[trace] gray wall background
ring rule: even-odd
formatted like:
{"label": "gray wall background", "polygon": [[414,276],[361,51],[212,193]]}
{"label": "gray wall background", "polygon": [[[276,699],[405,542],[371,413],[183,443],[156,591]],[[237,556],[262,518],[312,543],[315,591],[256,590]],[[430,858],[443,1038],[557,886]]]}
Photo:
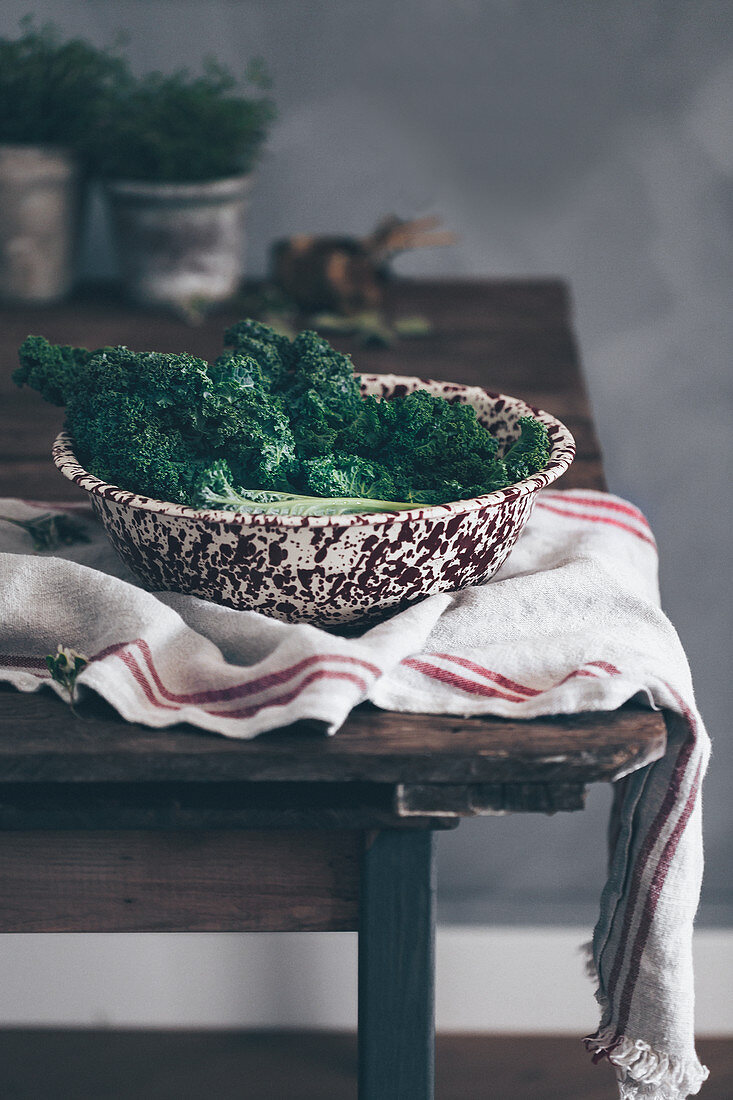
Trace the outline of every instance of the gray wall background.
{"label": "gray wall background", "polygon": [[[708,0],[589,3],[585,0],[291,0],[37,0],[35,14],[103,45],[124,29],[136,69],[196,67],[207,53],[241,71],[251,55],[262,54],[272,70],[280,116],[262,165],[250,215],[249,271],[264,273],[269,241],[299,231],[367,232],[383,213],[438,213],[461,238],[456,246],[400,259],[397,270],[414,276],[558,274],[572,282],[578,334],[612,489],[636,502],[648,515],[660,543],[663,602],[688,651],[700,706],[716,747],[706,789],[707,874],[699,923],[733,924],[728,828],[733,761],[729,733],[731,706],[731,417],[733,130],[733,15],[725,3]],[[608,791],[597,789],[585,814],[482,819],[465,823],[440,841],[440,897],[442,918],[470,922],[591,923],[602,884]],[[83,264],[87,274],[110,274],[116,269],[103,210],[97,202],[86,235]],[[27,3],[3,0],[0,33],[13,35]]]}

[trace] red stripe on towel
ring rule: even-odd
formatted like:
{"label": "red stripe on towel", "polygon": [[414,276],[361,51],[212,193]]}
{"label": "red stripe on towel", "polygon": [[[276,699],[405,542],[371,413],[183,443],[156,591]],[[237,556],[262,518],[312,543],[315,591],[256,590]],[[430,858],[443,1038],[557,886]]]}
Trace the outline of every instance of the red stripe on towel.
{"label": "red stripe on towel", "polygon": [[432,658],[450,661],[488,679],[513,692],[521,693],[527,696],[534,696],[541,694],[541,690],[522,685],[498,673],[483,667],[465,658],[445,653],[434,653],[426,655]]}
{"label": "red stripe on towel", "polygon": [[[287,667],[226,688],[214,689],[188,693],[176,693],[166,687],[159,674],[149,645],[142,639],[136,639],[123,646],[136,646],[140,651],[155,686],[161,695],[170,702],[188,705],[223,702],[248,696],[284,683],[312,665],[327,662],[336,662],[357,666],[374,676],[381,675],[381,668],[360,658],[339,654],[327,654],[313,655]],[[117,645],[102,651],[98,658],[111,655],[123,657],[119,651],[121,647]]]}
{"label": "red stripe on towel", "polygon": [[617,1028],[619,1035],[624,1034],[628,1020],[632,999],[639,973],[642,956],[662,889],[681,837],[694,808],[701,778],[702,760],[699,760],[689,794],[683,810],[666,843],[656,869],[647,897],[630,958],[629,969],[621,998]]}
{"label": "red stripe on towel", "polygon": [[556,687],[561,685],[576,677],[586,677],[599,678],[593,669],[598,668],[612,676],[621,674],[620,670],[610,663],[602,661],[588,661],[586,665],[567,674],[563,679],[553,686]]}
{"label": "red stripe on towel", "polygon": [[554,687],[561,686],[573,678],[581,677],[585,677],[599,679],[598,675],[591,669],[581,668],[572,671],[566,675],[563,679],[553,686]]}
{"label": "red stripe on towel", "polygon": [[591,661],[587,662],[587,665],[597,667],[607,672],[611,675],[621,675],[620,669],[608,662],[598,660],[600,661]]}
{"label": "red stripe on towel", "polygon": [[351,672],[320,669],[312,672],[301,681],[296,687],[286,694],[271,699],[249,708],[230,711],[218,711],[206,710],[206,713],[216,717],[237,718],[250,718],[268,708],[286,706],[296,698],[311,684],[320,680],[339,680],[348,681],[355,684],[364,695],[368,690],[368,684],[363,678]]}
{"label": "red stripe on towel", "polygon": [[651,530],[648,521],[642,512],[634,506],[627,503],[574,495],[569,496],[561,492],[545,490],[539,500],[550,498],[559,503],[563,502],[583,506],[600,508],[625,514],[643,524],[647,529]]}
{"label": "red stripe on towel", "polygon": [[604,516],[591,516],[569,510],[565,508],[557,508],[538,499],[537,506],[558,515],[568,518],[581,520],[594,523],[602,523],[616,527],[634,535],[642,541],[656,549],[656,543],[653,537],[623,522]]}
{"label": "red stripe on towel", "polygon": [[[695,747],[694,722],[691,721],[691,732],[679,751],[663,802],[648,831],[636,859],[616,955],[606,986],[607,993],[610,1001],[615,990],[625,955],[625,947],[636,907],[641,886],[641,880],[651,853],[672,813],[681,788],[685,773]],[[693,718],[686,709],[687,713],[688,721]]]}
{"label": "red stripe on towel", "polygon": [[508,694],[478,683],[429,663],[415,658],[407,658],[401,663],[418,671],[431,678],[458,688],[471,694],[504,699],[513,702],[521,702],[525,701],[523,696]]}
{"label": "red stripe on towel", "polygon": [[[234,710],[215,711],[202,706],[203,712],[213,717],[240,718],[252,717],[266,708],[286,705],[291,702],[306,688],[312,683],[322,679],[335,680],[345,680],[356,684],[364,695],[368,690],[368,684],[363,678],[353,673],[345,671],[341,672],[327,669],[315,670],[307,676],[290,692],[262,702],[251,707]],[[144,671],[134,656],[129,652],[117,654],[131,673],[147,699],[152,705],[161,709],[180,711],[185,704],[171,704],[162,702],[154,693]]]}
{"label": "red stripe on towel", "polygon": [[169,710],[178,711],[181,707],[163,703],[156,698],[144,673],[136,659],[131,653],[123,652],[116,654],[119,658],[128,669],[150,703],[158,708]]}
{"label": "red stripe on towel", "polygon": [[374,675],[379,675],[381,671],[378,667],[361,659],[339,654],[328,654],[312,655],[288,667],[227,688],[180,694],[172,692],[165,688],[157,672],[149,646],[141,639],[138,644],[156,686],[163,696],[173,702],[182,702],[190,704],[221,702],[254,694],[285,682],[307,667],[329,661],[340,662],[361,667]]}
{"label": "red stripe on towel", "polygon": [[[521,685],[493,671],[478,665],[464,658],[436,652],[425,656],[454,662],[517,694],[508,694],[487,688],[482,685],[418,658],[405,658],[401,663],[417,670],[427,676],[473,694],[501,698],[514,702],[522,702],[560,686],[575,677],[586,677],[599,678],[589,666],[571,671],[561,680],[547,688],[537,689]],[[620,675],[619,670],[609,663],[600,661],[589,661],[586,665],[600,668],[612,675]],[[523,698],[517,693],[523,693]]]}

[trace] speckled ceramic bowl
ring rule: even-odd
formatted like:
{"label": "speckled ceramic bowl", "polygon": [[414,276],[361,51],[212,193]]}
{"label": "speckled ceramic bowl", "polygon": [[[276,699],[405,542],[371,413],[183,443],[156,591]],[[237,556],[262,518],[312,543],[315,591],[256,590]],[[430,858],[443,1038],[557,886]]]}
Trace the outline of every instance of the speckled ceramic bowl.
{"label": "speckled ceramic bowl", "polygon": [[78,464],[70,437],[62,432],[54,444],[53,459],[63,475],[89,492],[91,504],[123,561],[151,588],[184,592],[235,608],[255,610],[280,620],[331,625],[359,621],[367,623],[431,594],[463,588],[487,580],[504,562],[532,510],[537,491],[554,482],[569,467],[575,452],[573,437],[560,421],[516,398],[458,384],[390,375],[362,376],[362,392],[390,398],[423,387],[452,401],[470,403],[504,448],[516,438],[518,417],[533,414],[547,425],[552,451],[547,469],[512,486],[481,497],[440,506],[419,507],[398,513],[324,516],[277,516],[238,514],[221,510],[198,510],[137,495],[98,480]]}

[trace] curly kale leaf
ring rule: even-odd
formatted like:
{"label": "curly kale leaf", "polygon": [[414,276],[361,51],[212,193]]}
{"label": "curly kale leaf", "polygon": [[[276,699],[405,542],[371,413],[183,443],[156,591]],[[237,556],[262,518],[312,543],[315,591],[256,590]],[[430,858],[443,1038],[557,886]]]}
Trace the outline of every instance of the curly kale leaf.
{"label": "curly kale leaf", "polygon": [[290,487],[290,480],[297,475],[300,464],[296,451],[296,441],[281,397],[269,391],[262,379],[258,364],[253,356],[241,353],[219,358],[210,370],[211,384],[206,393],[200,430],[199,450],[211,457],[227,458],[240,483],[251,482],[264,488],[283,489]]}
{"label": "curly kale leaf", "polygon": [[362,398],[353,418],[338,431],[334,450],[344,454],[356,454],[364,456],[375,456],[391,445],[394,438],[397,416],[397,402],[380,400],[372,395],[367,395]]}
{"label": "curly kale leaf", "polygon": [[544,467],[549,456],[549,443],[544,426],[530,417],[520,420],[523,436],[505,458],[499,457],[497,440],[478,419],[472,405],[452,403],[425,390],[418,390],[388,401],[370,397],[364,398],[358,415],[338,433],[335,450],[353,452],[389,469],[398,498],[418,504],[440,504],[484,495],[503,488]]}
{"label": "curly kale leaf", "polygon": [[544,469],[549,461],[550,453],[550,442],[547,429],[542,422],[532,417],[521,417],[518,421],[520,436],[512,445],[504,456],[508,480],[507,484],[512,484]]}
{"label": "curly kale leaf", "polygon": [[304,392],[297,401],[286,401],[298,454],[302,460],[319,455],[325,456],[332,453],[337,446],[337,429],[332,425],[333,419],[321,396],[313,389]]}
{"label": "curly kale leaf", "polygon": [[451,403],[425,390],[418,390],[389,401],[365,398],[362,411],[340,434],[338,443],[353,447],[358,454],[388,466],[392,472],[401,497],[407,499],[420,492],[422,502],[441,503],[463,498],[462,487],[506,484],[506,470],[497,456],[498,442],[480,422],[471,406]]}
{"label": "curly kale leaf", "polygon": [[180,430],[162,422],[160,418],[153,416],[141,395],[83,391],[71,400],[67,412],[67,425],[74,439],[77,456],[90,472],[102,480],[130,491],[157,499],[186,504],[202,459]]}
{"label": "curly kale leaf", "polygon": [[306,488],[316,495],[324,497],[346,497],[379,499],[383,501],[396,499],[397,494],[395,481],[386,467],[356,456],[342,455],[330,455],[306,460],[303,464],[303,477]]}
{"label": "curly kale leaf", "polygon": [[56,347],[38,336],[27,340],[21,349],[21,367],[15,381],[36,387],[47,399],[66,404],[66,422],[75,442],[80,461],[97,477],[138,493],[182,503],[190,499],[193,484],[202,468],[214,459],[228,457],[240,481],[278,489],[287,488],[299,469],[293,434],[281,398],[268,392],[262,383],[258,363],[249,355],[229,354],[212,365],[187,354],[138,353],[124,347],[106,348],[93,353],[80,349]]}
{"label": "curly kale leaf", "polygon": [[136,353],[124,347],[105,349],[91,357],[87,365],[86,385],[72,394],[67,401],[67,426],[75,441],[78,456],[92,473],[104,480],[141,494],[181,503],[186,501],[203,456],[202,439],[204,396],[210,383],[205,362],[192,356],[155,353]]}
{"label": "curly kale leaf", "polygon": [[35,387],[49,402],[66,405],[67,421],[80,461],[101,479],[150,497],[195,505],[271,511],[316,514],[319,499],[321,512],[401,510],[412,506],[442,504],[493,492],[544,468],[550,454],[545,426],[529,417],[519,420],[520,438],[500,457],[496,440],[479,421],[472,407],[419,390],[391,400],[362,395],[350,358],[336,351],[314,331],[301,332],[293,341],[256,321],[242,321],[225,332],[226,352],[211,365],[191,355],[133,351],[123,346],[93,351],[51,344],[42,337],[29,337],[21,347],[15,381]]}
{"label": "curly kale leaf", "polygon": [[316,333],[311,331],[304,331],[299,334],[291,344],[292,368],[284,388],[284,396],[291,413],[297,416],[306,395],[311,392],[315,392],[323,404],[326,416],[331,426],[337,429],[352,420],[359,412],[361,400],[359,381],[354,374],[352,361],[349,356],[338,352]]}
{"label": "curly kale leaf", "polygon": [[224,347],[230,349],[235,356],[246,356],[255,362],[258,372],[257,381],[268,390],[282,390],[286,385],[291,371],[293,354],[291,340],[277,332],[269,326],[253,320],[243,320],[226,330],[224,336]]}
{"label": "curly kale leaf", "polygon": [[274,515],[327,515],[366,512],[383,512],[400,511],[414,507],[413,503],[367,498],[359,498],[350,493],[339,496],[307,495],[290,492],[265,491],[240,487],[235,484],[232,472],[227,463],[221,461],[213,464],[201,473],[196,485],[193,501],[193,507],[222,509],[243,513],[264,513]]}
{"label": "curly kale leaf", "polygon": [[75,391],[87,384],[87,367],[90,360],[96,353],[83,348],[54,345],[43,337],[30,335],[22,344],[18,353],[20,365],[11,376],[18,386],[26,385],[38,391],[45,400],[55,405],[64,406]]}
{"label": "curly kale leaf", "polygon": [[292,499],[295,495],[291,492],[268,490],[260,488],[246,489],[241,487],[229,463],[223,459],[219,459],[201,470],[193,488],[192,503],[194,507],[198,507],[242,511],[268,511],[267,505],[272,503],[277,504],[284,499]]}

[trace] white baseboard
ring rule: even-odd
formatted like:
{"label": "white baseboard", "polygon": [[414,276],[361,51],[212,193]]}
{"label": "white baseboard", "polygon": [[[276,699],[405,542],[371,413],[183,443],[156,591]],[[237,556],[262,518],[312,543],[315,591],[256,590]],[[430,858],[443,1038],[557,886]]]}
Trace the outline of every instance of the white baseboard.
{"label": "white baseboard", "polygon": [[[0,935],[0,1026],[119,1026],[355,1029],[356,1025],[357,972],[355,933],[297,933],[293,934],[61,935]],[[578,947],[590,936],[587,928],[439,926],[437,940],[437,1026],[440,1031],[510,1033],[583,1034],[595,1027],[598,1013]],[[702,929],[696,933],[697,1018],[699,1035],[733,1035],[733,929]]]}

